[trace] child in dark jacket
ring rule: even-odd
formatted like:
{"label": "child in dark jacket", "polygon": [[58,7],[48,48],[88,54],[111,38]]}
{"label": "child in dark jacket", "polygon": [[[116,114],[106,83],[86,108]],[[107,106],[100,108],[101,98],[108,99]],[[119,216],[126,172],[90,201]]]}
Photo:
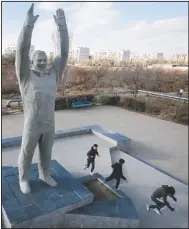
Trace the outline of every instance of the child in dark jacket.
{"label": "child in dark jacket", "polygon": [[116,179],[116,184],[115,188],[118,189],[120,182],[120,180],[121,178],[127,181],[127,179],[123,176],[122,167],[122,166],[125,162],[125,160],[124,159],[120,159],[119,162],[119,163],[112,164],[113,171],[110,176],[105,179],[105,183],[113,179]]}
{"label": "child in dark jacket", "polygon": [[[154,209],[154,212],[155,210],[157,214],[162,215],[160,209],[164,208],[166,206],[172,211],[176,210],[175,209],[171,207],[168,201],[167,202],[167,197],[169,196],[175,201],[177,201],[176,197],[174,197],[175,193],[175,189],[171,186],[170,187],[167,185],[162,185],[162,187],[156,189],[153,193],[151,197],[152,201],[155,202],[155,205],[146,205],[147,209],[148,212],[150,209]],[[157,200],[161,198],[163,199],[163,202],[159,200]]]}
{"label": "child in dark jacket", "polygon": [[95,159],[96,155],[100,157],[100,156],[97,150],[98,149],[98,145],[96,144],[94,144],[91,148],[89,152],[87,154],[88,159],[87,157],[87,163],[84,167],[84,169],[89,168],[90,164],[92,165],[91,168],[90,176],[91,175],[93,175],[93,173],[95,166]]}

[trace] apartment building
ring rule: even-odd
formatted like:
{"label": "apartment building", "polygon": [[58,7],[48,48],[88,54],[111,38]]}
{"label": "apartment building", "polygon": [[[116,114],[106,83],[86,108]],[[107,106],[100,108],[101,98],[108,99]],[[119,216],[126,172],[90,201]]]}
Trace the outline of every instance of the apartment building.
{"label": "apartment building", "polygon": [[130,56],[130,60],[132,60],[136,61],[140,59],[141,55],[140,53],[136,52],[131,52]]}
{"label": "apartment building", "polygon": [[86,47],[78,47],[78,48],[74,53],[74,55],[77,61],[80,62],[89,60],[90,53],[90,49]]}
{"label": "apartment building", "polygon": [[119,61],[129,61],[131,56],[131,51],[129,50],[121,50],[119,54]]}

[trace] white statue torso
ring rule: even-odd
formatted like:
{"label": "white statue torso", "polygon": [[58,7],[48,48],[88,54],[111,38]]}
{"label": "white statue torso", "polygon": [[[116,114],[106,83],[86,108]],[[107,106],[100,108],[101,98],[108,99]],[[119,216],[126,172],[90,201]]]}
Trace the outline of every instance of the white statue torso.
{"label": "white statue torso", "polygon": [[42,123],[48,123],[53,121],[54,119],[54,110],[56,95],[57,87],[56,76],[54,71],[49,72],[51,73],[46,73],[39,76],[37,75],[31,70],[30,72],[30,76],[27,81],[25,85],[22,89],[22,94],[24,105],[24,110],[25,118],[28,120],[39,121]]}

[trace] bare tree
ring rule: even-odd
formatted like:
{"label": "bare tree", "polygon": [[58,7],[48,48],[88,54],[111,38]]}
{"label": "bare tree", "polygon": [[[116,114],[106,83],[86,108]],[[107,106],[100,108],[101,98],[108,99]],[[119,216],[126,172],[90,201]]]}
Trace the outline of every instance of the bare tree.
{"label": "bare tree", "polygon": [[139,77],[137,74],[137,79],[136,81],[135,76],[131,75],[132,78],[134,83],[135,88],[135,92],[134,97],[135,95],[135,101],[137,96],[139,88],[138,81],[138,77]]}
{"label": "bare tree", "polygon": [[177,103],[174,117],[173,119],[176,120],[178,114],[180,103],[180,97],[179,100]]}
{"label": "bare tree", "polygon": [[15,60],[16,50],[13,50],[13,51],[5,53],[2,55],[2,63],[4,64],[5,63],[14,64],[15,62]]}
{"label": "bare tree", "polygon": [[162,87],[161,89],[162,85],[162,77],[163,69],[159,67],[158,69],[157,67],[155,74],[156,72],[156,77],[155,82],[156,80],[155,87],[156,92],[157,91],[161,91]]}
{"label": "bare tree", "polygon": [[86,90],[91,87],[91,80],[92,82],[91,78],[92,78],[90,74],[89,73],[88,69],[85,69],[85,71],[83,71],[83,74],[81,78],[82,82],[81,80],[83,87],[83,89]]}
{"label": "bare tree", "polygon": [[70,71],[71,69],[69,65],[67,65],[63,73],[62,78],[60,84],[61,95],[64,96],[65,92],[65,88],[66,82],[70,74]]}
{"label": "bare tree", "polygon": [[116,86],[116,82],[113,75],[111,78],[110,76],[110,82],[109,80],[110,84],[110,92],[113,92],[114,90],[115,84]]}
{"label": "bare tree", "polygon": [[116,67],[112,69],[111,74],[109,77],[110,91],[111,92],[115,91],[114,90],[114,87],[116,87],[116,82],[118,84],[119,79],[120,81],[120,77],[118,75],[119,69]]}
{"label": "bare tree", "polygon": [[107,70],[108,69],[103,66],[99,66],[101,67],[97,67],[93,68],[93,75],[95,78],[96,83],[95,90],[97,93],[98,91],[99,85],[99,81],[103,78]]}
{"label": "bare tree", "polygon": [[135,68],[135,77],[137,82],[139,80],[139,76],[141,72],[143,69],[142,65],[140,63],[136,63]]}
{"label": "bare tree", "polygon": [[127,84],[125,85],[127,85],[129,89],[134,90],[135,107],[135,111],[136,109],[136,102],[138,91],[140,88],[140,74],[143,68],[142,67],[140,64],[136,64],[135,67],[134,71],[132,71],[129,78],[127,79],[123,79],[123,82]]}
{"label": "bare tree", "polygon": [[135,70],[131,71],[130,75],[130,79],[131,80],[127,81],[124,79],[123,81],[127,84],[130,89],[134,89],[135,91],[135,98],[136,98],[138,91],[140,87],[140,75],[143,68],[142,67],[138,62],[134,67],[134,69]]}

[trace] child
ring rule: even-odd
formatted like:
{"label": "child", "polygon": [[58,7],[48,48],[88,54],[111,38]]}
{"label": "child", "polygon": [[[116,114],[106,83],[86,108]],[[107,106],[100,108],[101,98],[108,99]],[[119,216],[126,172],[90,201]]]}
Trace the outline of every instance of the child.
{"label": "child", "polygon": [[[175,190],[171,185],[170,187],[167,185],[162,185],[162,187],[156,189],[153,193],[151,197],[152,201],[156,203],[155,205],[146,205],[147,209],[148,212],[150,209],[154,209],[154,212],[155,210],[157,214],[162,215],[160,209],[164,208],[166,206],[172,211],[176,210],[175,209],[171,207],[168,201],[167,202],[167,197],[170,196],[174,201],[178,201],[177,200],[174,196],[175,194]],[[161,198],[163,198],[163,202],[159,200],[157,200]]]}
{"label": "child", "polygon": [[96,155],[100,157],[100,156],[97,150],[98,146],[97,144],[94,144],[91,148],[89,152],[87,154],[88,158],[87,159],[87,163],[84,167],[84,171],[87,167],[88,169],[91,163],[92,164],[91,169],[90,175],[93,175],[93,173],[95,166],[95,159]]}
{"label": "child", "polygon": [[113,179],[116,179],[117,182],[116,183],[115,189],[116,187],[117,191],[119,186],[120,180],[121,178],[127,181],[125,177],[123,175],[122,170],[122,166],[125,162],[125,160],[124,159],[120,159],[119,162],[119,163],[112,164],[113,171],[110,176],[106,178],[104,183],[105,183]]}

